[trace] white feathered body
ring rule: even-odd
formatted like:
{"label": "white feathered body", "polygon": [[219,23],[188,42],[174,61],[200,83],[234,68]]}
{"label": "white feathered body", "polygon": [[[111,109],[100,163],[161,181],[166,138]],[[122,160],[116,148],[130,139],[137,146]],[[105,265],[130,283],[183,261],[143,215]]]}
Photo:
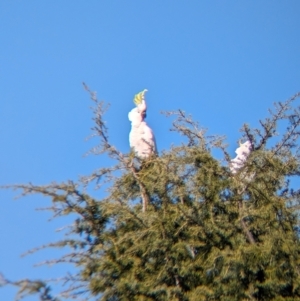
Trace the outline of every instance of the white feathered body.
{"label": "white feathered body", "polygon": [[131,131],[129,135],[129,140],[130,146],[134,151],[138,157],[143,158],[147,158],[152,154],[156,153],[156,143],[154,135],[152,130],[143,119],[145,118],[146,106],[144,102],[143,106],[139,106],[133,109],[129,112],[128,117],[131,122]]}
{"label": "white feathered body", "polygon": [[241,146],[235,150],[237,151],[235,151],[237,155],[234,159],[231,160],[230,169],[233,174],[235,174],[240,168],[244,166],[244,164],[248,157],[251,151],[251,145],[250,141],[246,141],[245,143],[239,145]]}
{"label": "white feathered body", "polygon": [[151,129],[146,123],[145,121],[142,121],[139,126],[132,126],[129,136],[130,147],[132,147],[138,156],[142,158],[145,158],[156,152],[156,147],[155,138],[153,133]]}

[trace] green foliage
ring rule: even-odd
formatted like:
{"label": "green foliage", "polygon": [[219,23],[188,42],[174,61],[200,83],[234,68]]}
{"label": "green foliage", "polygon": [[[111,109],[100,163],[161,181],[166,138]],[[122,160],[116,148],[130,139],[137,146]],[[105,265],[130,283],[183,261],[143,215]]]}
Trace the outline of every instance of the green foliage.
{"label": "green foliage", "polygon": [[[291,187],[290,178],[299,176],[299,148],[298,144],[300,117],[299,108],[292,108],[293,102],[300,94],[283,103],[275,104],[275,110],[267,120],[261,122],[261,129],[251,129],[247,124],[242,128],[243,138],[251,142],[253,149],[246,163],[237,174],[233,175],[228,168],[230,161],[222,137],[205,137],[205,131],[181,111],[166,114],[176,116],[172,129],[188,138],[187,143],[170,149],[159,156],[140,161],[132,154],[124,155],[109,143],[103,116],[103,103],[97,101],[94,94],[85,86],[96,103],[94,132],[101,138],[101,145],[94,152],[108,155],[117,163],[113,166],[102,168],[89,176],[79,179],[78,183],[70,182],[45,186],[24,185],[14,186],[25,194],[38,193],[52,198],[53,204],[52,209],[56,217],[76,213],[77,217],[68,239],[52,244],[52,247],[69,247],[72,251],[61,260],[78,266],[78,274],[64,279],[75,282],[61,296],[52,297],[48,291],[43,300],[63,300],[70,297],[93,296],[98,300],[115,301],[135,300],[148,301],[178,300],[182,301],[217,300],[300,300],[300,254],[298,216],[299,192]],[[98,199],[84,192],[95,180],[100,190],[110,183],[106,198]],[[24,290],[40,292],[43,282],[15,282],[6,282],[18,285]],[[217,160],[211,155],[214,148],[223,152],[223,160]],[[281,122],[288,126],[281,135],[276,131]]]}

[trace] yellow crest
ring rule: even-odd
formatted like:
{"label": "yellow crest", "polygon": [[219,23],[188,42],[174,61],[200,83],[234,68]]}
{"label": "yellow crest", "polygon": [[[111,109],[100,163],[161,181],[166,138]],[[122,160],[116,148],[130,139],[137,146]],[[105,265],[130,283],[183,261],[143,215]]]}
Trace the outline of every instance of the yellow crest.
{"label": "yellow crest", "polygon": [[145,92],[149,91],[146,89],[144,89],[144,90],[136,94],[133,101],[137,106],[142,103],[142,102],[144,99]]}

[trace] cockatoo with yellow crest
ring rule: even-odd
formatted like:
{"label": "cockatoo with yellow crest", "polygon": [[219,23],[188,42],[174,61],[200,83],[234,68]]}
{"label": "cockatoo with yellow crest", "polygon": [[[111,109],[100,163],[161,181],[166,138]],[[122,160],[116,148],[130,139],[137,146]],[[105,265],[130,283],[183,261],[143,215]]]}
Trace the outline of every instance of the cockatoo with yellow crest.
{"label": "cockatoo with yellow crest", "polygon": [[147,91],[146,89],[141,92],[135,95],[134,100],[136,107],[129,112],[128,117],[131,122],[131,131],[129,135],[129,140],[130,146],[134,151],[138,157],[142,158],[146,158],[153,154],[157,153],[155,138],[152,130],[145,121],[147,107],[145,99],[145,93]]}
{"label": "cockatoo with yellow crest", "polygon": [[250,141],[247,141],[243,143],[239,143],[239,148],[237,148],[235,152],[237,155],[235,158],[231,160],[230,169],[233,174],[237,173],[238,170],[243,167],[252,149],[252,147]]}

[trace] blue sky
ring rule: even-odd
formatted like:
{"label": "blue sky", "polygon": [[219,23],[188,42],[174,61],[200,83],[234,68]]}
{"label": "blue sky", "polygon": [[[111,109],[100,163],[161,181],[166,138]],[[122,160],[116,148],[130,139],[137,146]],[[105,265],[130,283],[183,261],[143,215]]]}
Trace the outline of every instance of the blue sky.
{"label": "blue sky", "polygon": [[[154,130],[159,150],[168,149],[171,144],[180,144],[182,138],[169,132],[170,121],[159,113],[163,110],[181,109],[189,113],[213,134],[226,135],[230,153],[233,157],[242,124],[257,125],[259,119],[267,116],[267,110],[276,101],[285,100],[300,90],[300,27],[299,22],[300,2],[296,0],[210,1],[191,0],[187,1],[98,1],[42,1],[38,0],[20,1],[0,1],[0,138],[1,144],[0,167],[0,185],[24,183],[46,184],[52,181],[76,180],[80,175],[85,175],[107,163],[105,158],[83,156],[91,147],[97,144],[97,140],[85,141],[93,124],[89,97],[82,87],[82,80],[103,99],[111,104],[106,117],[112,143],[123,152],[129,152],[128,137],[130,126],[127,115],[133,106],[132,100],[135,93],[147,88],[148,113],[147,122]],[[0,217],[0,271],[10,278],[37,277],[51,278],[60,275],[69,270],[68,265],[57,268],[32,268],[34,263],[59,255],[54,250],[44,251],[25,258],[19,256],[27,250],[60,238],[55,229],[71,221],[61,220],[49,223],[50,214],[34,210],[49,205],[49,200],[39,197],[30,197],[14,201],[16,194],[10,191],[0,191],[1,202]],[[14,288],[1,288],[0,300],[13,300]],[[28,301],[37,301],[38,297],[29,297]]]}

